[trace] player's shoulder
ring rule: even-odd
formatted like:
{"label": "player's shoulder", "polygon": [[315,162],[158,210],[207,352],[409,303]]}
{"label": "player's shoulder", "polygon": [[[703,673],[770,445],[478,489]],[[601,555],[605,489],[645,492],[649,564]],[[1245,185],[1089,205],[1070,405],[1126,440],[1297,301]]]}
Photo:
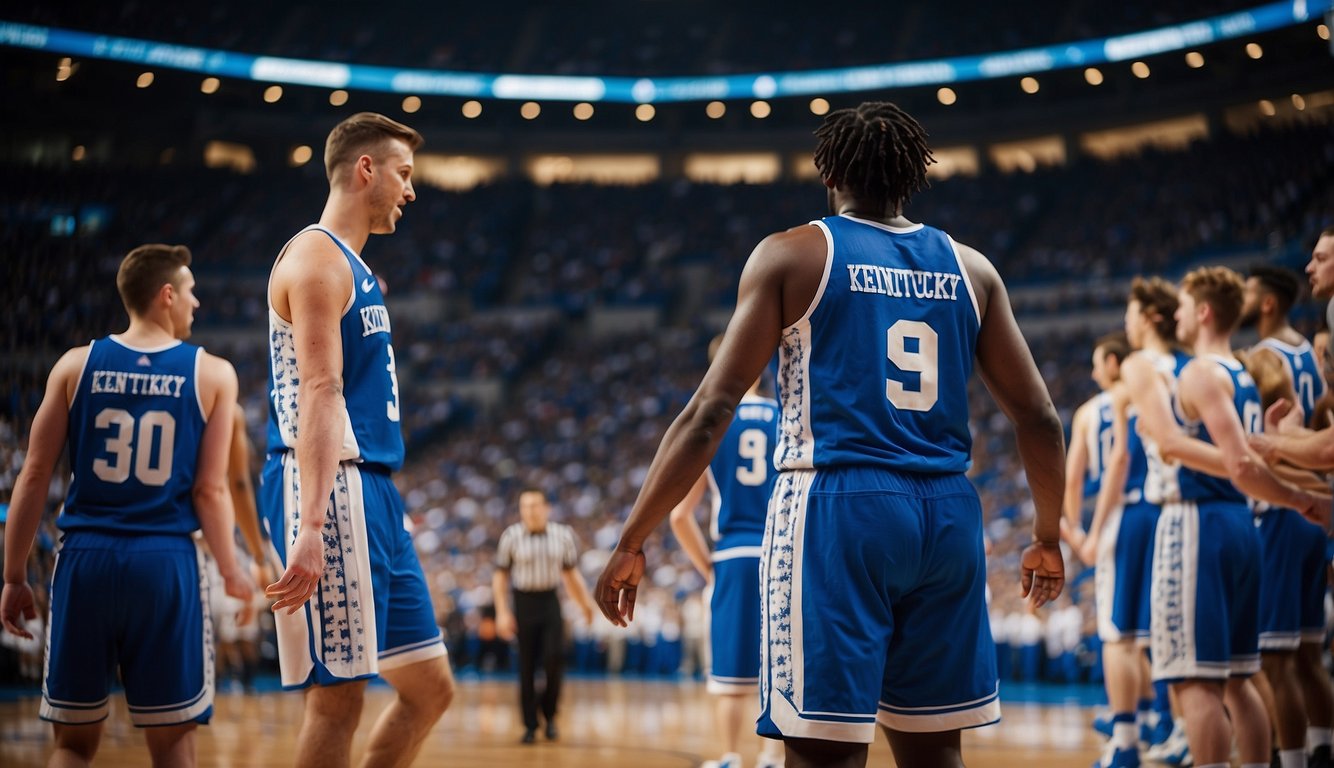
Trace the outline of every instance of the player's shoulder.
{"label": "player's shoulder", "polygon": [[216,385],[230,382],[234,384],[237,380],[237,375],[233,364],[225,358],[208,352],[202,348],[198,348],[199,362],[198,367],[201,383]]}

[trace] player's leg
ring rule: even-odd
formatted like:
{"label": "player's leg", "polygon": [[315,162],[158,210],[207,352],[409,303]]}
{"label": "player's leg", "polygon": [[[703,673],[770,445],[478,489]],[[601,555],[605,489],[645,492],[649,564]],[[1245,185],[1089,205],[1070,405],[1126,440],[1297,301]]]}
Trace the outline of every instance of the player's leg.
{"label": "player's leg", "polygon": [[1331,759],[1331,742],[1334,738],[1334,693],[1331,689],[1330,678],[1322,663],[1322,642],[1318,640],[1308,641],[1304,639],[1300,646],[1296,659],[1297,675],[1307,709],[1308,723],[1307,740],[1317,760],[1325,761],[1321,768],[1334,763]]}
{"label": "player's leg", "polygon": [[104,721],[74,725],[54,722],[54,733],[55,749],[48,762],[48,768],[82,768],[91,764],[100,743]]}
{"label": "player's leg", "polygon": [[1207,680],[1197,679],[1174,683],[1173,688],[1180,702],[1186,723],[1187,737],[1195,765],[1201,767],[1229,763],[1233,735],[1231,723],[1224,707],[1223,682],[1219,680]]}
{"label": "player's leg", "polygon": [[[760,607],[759,560],[738,548],[727,548],[715,557],[713,581],[708,590],[711,625],[719,630],[709,632],[710,664],[707,691],[714,695],[717,732],[724,747],[722,758],[703,764],[712,767],[735,765],[740,759],[741,732],[745,722],[753,722],[760,666]],[[767,746],[769,760],[782,762],[782,741],[761,739]]]}
{"label": "player's leg", "polygon": [[371,732],[363,766],[406,766],[412,763],[426,737],[452,702],[454,687],[453,677],[447,657],[440,655],[405,666],[382,671],[381,675],[396,691],[396,697],[378,718]]}
{"label": "player's leg", "polygon": [[149,728],[145,730],[146,742],[154,768],[193,768],[196,764],[196,734],[197,727],[194,721],[180,725]]}
{"label": "player's leg", "polygon": [[1271,757],[1270,725],[1264,705],[1250,678],[1232,677],[1226,684],[1224,702],[1233,726],[1233,735],[1242,765],[1268,764]]}
{"label": "player's leg", "polygon": [[1269,684],[1273,694],[1273,719],[1274,731],[1284,768],[1288,768],[1294,757],[1282,753],[1295,753],[1297,759],[1304,763],[1304,750],[1306,734],[1306,712],[1295,670],[1295,653],[1290,651],[1266,650],[1262,655],[1263,676]]}
{"label": "player's leg", "polygon": [[[861,768],[867,765],[868,744],[797,738],[784,738],[786,768]],[[899,765],[917,765],[910,762],[900,762]]]}
{"label": "player's leg", "polygon": [[343,768],[350,765],[353,736],[360,722],[366,685],[366,680],[356,680],[334,685],[314,685],[305,691],[305,708],[298,736],[294,765],[300,768]]}
{"label": "player's leg", "polygon": [[365,472],[363,492],[367,501],[367,529],[375,553],[376,617],[379,674],[395,689],[397,696],[380,715],[370,733],[364,765],[393,766],[410,764],[428,733],[452,702],[454,691],[453,676],[423,571],[410,535],[403,526],[404,512],[401,499],[388,475]]}
{"label": "player's leg", "polygon": [[958,730],[930,733],[909,733],[884,729],[898,765],[926,768],[964,768],[961,754],[960,734]]}

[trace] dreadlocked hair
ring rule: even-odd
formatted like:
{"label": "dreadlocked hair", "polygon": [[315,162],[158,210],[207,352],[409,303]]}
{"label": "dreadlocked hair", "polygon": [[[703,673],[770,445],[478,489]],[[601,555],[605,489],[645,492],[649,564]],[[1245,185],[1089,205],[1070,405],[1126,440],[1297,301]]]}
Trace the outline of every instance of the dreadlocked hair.
{"label": "dreadlocked hair", "polygon": [[886,210],[898,213],[913,193],[929,187],[926,177],[927,166],[936,162],[926,141],[927,133],[914,118],[891,102],[864,102],[860,106],[831,112],[815,132],[818,141],[813,161],[824,179],[830,179],[865,202],[880,205]]}

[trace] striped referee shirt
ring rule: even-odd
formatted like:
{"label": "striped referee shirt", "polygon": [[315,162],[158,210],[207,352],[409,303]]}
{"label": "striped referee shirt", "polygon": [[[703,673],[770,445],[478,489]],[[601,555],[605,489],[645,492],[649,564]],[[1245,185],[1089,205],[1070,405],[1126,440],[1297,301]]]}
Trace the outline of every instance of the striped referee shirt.
{"label": "striped referee shirt", "polygon": [[560,523],[548,522],[544,531],[533,533],[521,522],[509,526],[502,534],[498,543],[496,566],[509,572],[512,588],[524,592],[553,591],[560,583],[563,571],[577,565],[577,547],[575,534],[571,527]]}

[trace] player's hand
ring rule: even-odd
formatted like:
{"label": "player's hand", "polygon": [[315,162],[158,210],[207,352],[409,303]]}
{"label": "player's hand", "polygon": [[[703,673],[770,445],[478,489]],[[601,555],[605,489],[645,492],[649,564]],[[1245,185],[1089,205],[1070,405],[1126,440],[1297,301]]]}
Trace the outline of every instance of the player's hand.
{"label": "player's hand", "polygon": [[1264,430],[1269,433],[1280,434],[1289,433],[1301,430],[1304,425],[1302,411],[1294,406],[1293,402],[1286,399],[1279,399],[1266,410]]}
{"label": "player's hand", "polygon": [[516,619],[512,613],[507,612],[502,614],[498,613],[496,617],[496,631],[498,636],[505,641],[513,641],[516,636],[517,630]]}
{"label": "player's hand", "polygon": [[237,613],[237,622],[238,626],[248,625],[254,616],[252,600],[256,587],[246,568],[236,567],[232,573],[223,574],[225,594],[242,602],[242,607]]}
{"label": "player's hand", "polygon": [[1276,463],[1280,458],[1272,441],[1263,433],[1252,433],[1247,436],[1249,447],[1257,453],[1265,463],[1272,465]]}
{"label": "player's hand", "polygon": [[594,612],[593,605],[590,603],[581,606],[581,610],[584,618],[584,623],[589,626],[591,626],[594,616]]}
{"label": "player's hand", "polygon": [[1035,542],[1023,550],[1021,557],[1021,596],[1029,598],[1030,603],[1036,608],[1056,599],[1064,588],[1064,562],[1059,544]]}
{"label": "player's hand", "polygon": [[274,613],[287,608],[288,614],[293,613],[304,605],[317,590],[324,568],[324,546],[322,529],[302,527],[288,551],[287,567],[279,581],[266,587],[266,595],[276,601],[272,607]]}
{"label": "player's hand", "polygon": [[27,639],[32,639],[32,635],[24,628],[24,622],[37,619],[34,596],[29,583],[5,583],[0,598],[0,619],[3,623],[3,627],[12,634]]}
{"label": "player's hand", "polygon": [[1079,546],[1075,550],[1076,554],[1085,565],[1090,566],[1096,565],[1098,542],[1098,536],[1094,535],[1089,535],[1084,538]]}
{"label": "player's hand", "polygon": [[[1298,508],[1299,512],[1310,522],[1321,527],[1328,534],[1330,530],[1331,518],[1331,497],[1313,494],[1307,494],[1310,499],[1310,503]],[[7,584],[6,591],[9,588]]]}
{"label": "player's hand", "polygon": [[607,564],[598,579],[595,588],[595,598],[604,616],[613,624],[624,627],[634,618],[634,608],[638,585],[645,569],[645,559],[642,552],[633,552],[618,548],[612,554]]}

